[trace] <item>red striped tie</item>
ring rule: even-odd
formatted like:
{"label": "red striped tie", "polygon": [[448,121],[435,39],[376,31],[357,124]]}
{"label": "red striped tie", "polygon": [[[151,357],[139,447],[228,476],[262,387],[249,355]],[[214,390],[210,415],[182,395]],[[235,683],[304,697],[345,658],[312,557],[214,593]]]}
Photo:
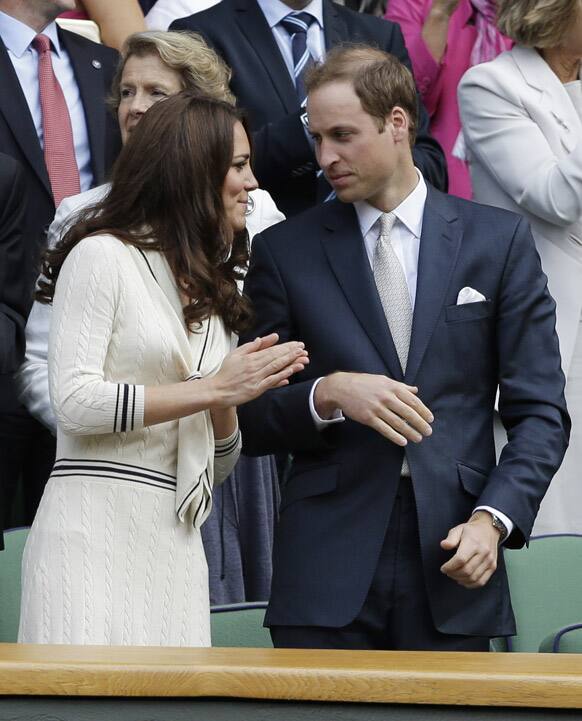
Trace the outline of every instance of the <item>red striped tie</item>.
{"label": "red striped tie", "polygon": [[44,142],[44,156],[54,198],[55,206],[59,205],[63,198],[80,193],[79,173],[75,156],[73,135],[70,117],[62,89],[54,73],[51,56],[51,42],[48,36],[41,34],[35,37],[32,44],[39,54],[38,70]]}

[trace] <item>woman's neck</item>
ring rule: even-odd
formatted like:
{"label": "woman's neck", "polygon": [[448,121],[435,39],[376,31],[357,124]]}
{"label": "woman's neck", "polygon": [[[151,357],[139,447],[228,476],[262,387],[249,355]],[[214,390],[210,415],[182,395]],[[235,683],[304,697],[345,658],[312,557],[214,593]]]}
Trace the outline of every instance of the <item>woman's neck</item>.
{"label": "woman's neck", "polygon": [[575,56],[560,48],[547,48],[537,50],[562,83],[567,83],[579,79],[580,65],[581,60],[579,56]]}

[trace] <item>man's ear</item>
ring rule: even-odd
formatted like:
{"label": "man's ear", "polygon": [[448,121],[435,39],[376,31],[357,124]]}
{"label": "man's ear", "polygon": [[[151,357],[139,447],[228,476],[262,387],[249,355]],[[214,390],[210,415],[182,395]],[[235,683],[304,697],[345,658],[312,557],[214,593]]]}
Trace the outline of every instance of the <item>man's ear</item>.
{"label": "man's ear", "polygon": [[409,119],[405,110],[399,106],[395,106],[388,115],[387,118],[387,125],[390,127],[393,134],[393,138],[395,142],[404,142],[408,143],[409,131]]}

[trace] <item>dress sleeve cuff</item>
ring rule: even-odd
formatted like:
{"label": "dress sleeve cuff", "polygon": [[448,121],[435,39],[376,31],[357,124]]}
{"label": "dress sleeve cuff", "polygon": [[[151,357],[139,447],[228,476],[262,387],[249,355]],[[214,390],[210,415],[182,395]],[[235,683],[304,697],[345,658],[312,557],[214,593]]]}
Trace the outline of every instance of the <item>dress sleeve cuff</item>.
{"label": "dress sleeve cuff", "polygon": [[222,439],[215,439],[214,468],[214,484],[217,485],[223,482],[232,471],[240,455],[242,445],[241,436],[237,420],[237,426],[234,432],[226,438]]}
{"label": "dress sleeve cuff", "polygon": [[115,401],[115,407],[113,423],[113,432],[130,432],[142,428],[144,420],[145,390],[144,385],[118,384]]}

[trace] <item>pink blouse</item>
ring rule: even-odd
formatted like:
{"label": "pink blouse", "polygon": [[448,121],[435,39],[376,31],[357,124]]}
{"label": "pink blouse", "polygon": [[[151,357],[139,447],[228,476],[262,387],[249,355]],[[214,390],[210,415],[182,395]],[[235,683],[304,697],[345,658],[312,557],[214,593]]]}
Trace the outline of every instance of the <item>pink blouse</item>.
{"label": "pink blouse", "polygon": [[[457,87],[462,76],[470,66],[471,53],[477,34],[473,19],[474,10],[469,0],[461,0],[450,18],[445,53],[440,63],[435,62],[422,37],[422,29],[432,5],[432,0],[389,0],[386,18],[399,24],[403,33],[419,90],[431,119],[431,133],[441,144],[447,158],[449,174],[449,193],[469,199],[472,195],[469,171],[465,162],[453,157],[452,152],[461,128],[457,99]],[[507,50],[514,44],[507,38],[506,42]]]}

